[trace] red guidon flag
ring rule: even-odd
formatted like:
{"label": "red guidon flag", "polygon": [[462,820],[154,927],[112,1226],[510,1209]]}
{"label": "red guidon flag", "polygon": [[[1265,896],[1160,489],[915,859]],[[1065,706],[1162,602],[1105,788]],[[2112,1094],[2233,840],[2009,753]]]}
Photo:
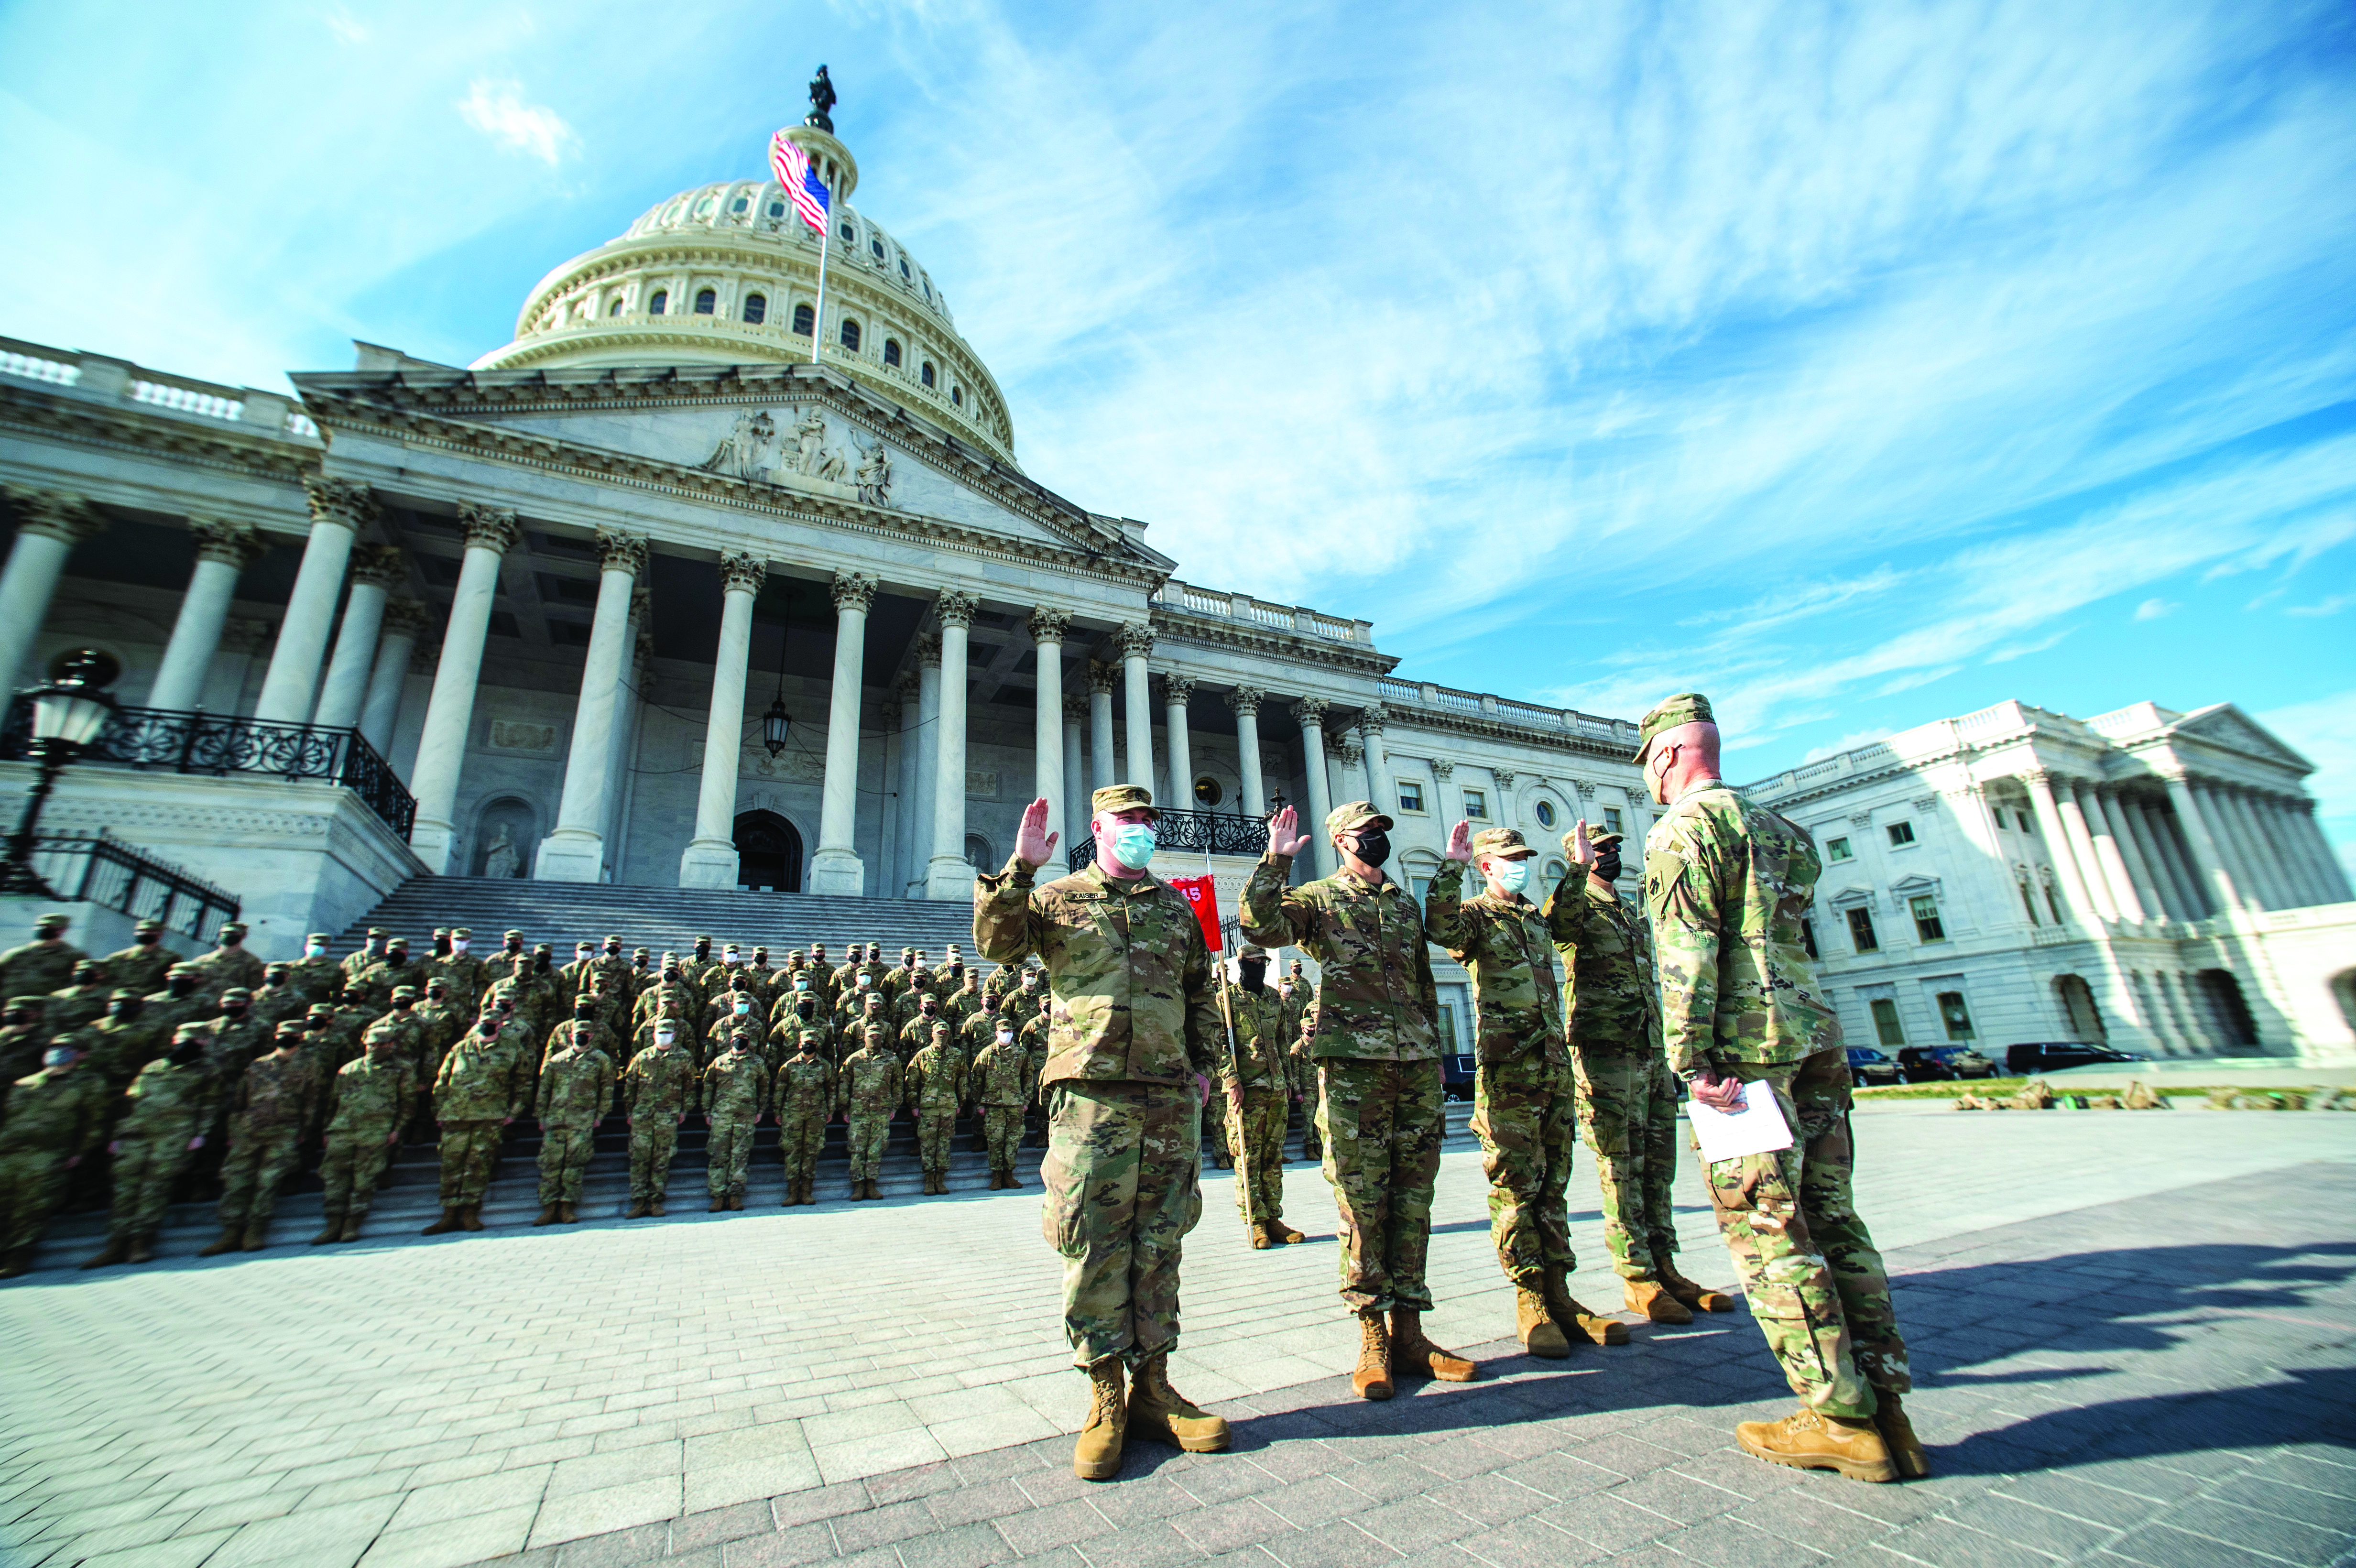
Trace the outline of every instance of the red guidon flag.
{"label": "red guidon flag", "polygon": [[1213,876],[1168,878],[1168,884],[1187,900],[1198,922],[1208,947],[1214,953],[1220,953],[1222,945],[1221,926]]}

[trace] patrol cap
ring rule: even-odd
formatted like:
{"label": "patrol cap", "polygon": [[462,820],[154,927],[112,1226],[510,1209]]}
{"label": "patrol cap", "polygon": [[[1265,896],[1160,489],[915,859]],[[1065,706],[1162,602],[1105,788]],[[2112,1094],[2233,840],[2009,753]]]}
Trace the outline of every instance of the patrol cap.
{"label": "patrol cap", "polygon": [[70,916],[60,912],[50,912],[39,916],[34,923],[37,930],[62,929],[70,925]]}
{"label": "patrol cap", "polygon": [[438,974],[429,977],[426,982],[426,989],[430,991],[440,989],[445,991],[449,988],[446,976]]}
{"label": "patrol cap", "polygon": [[1264,961],[1269,956],[1265,949],[1255,944],[1246,943],[1239,949],[1237,955],[1238,960],[1251,960],[1256,959]]}
{"label": "patrol cap", "polygon": [[112,991],[110,1000],[141,999],[143,994],[135,989],[127,987],[117,987]]}
{"label": "patrol cap", "polygon": [[624,940],[622,936],[616,933],[609,933],[605,940],[608,945],[618,947],[622,944]]}
{"label": "patrol cap", "polygon": [[596,949],[596,944],[591,941],[584,939],[576,942],[575,948],[577,954],[584,955],[594,953]]}
{"label": "patrol cap", "polygon": [[548,943],[542,943],[534,945],[532,950],[535,955],[552,955],[552,948]]}
{"label": "patrol cap", "polygon": [[525,934],[521,930],[510,929],[503,932],[503,941],[521,942]]}
{"label": "patrol cap", "polygon": [[651,957],[651,950],[643,946],[634,948],[633,955],[634,958],[642,959]]}
{"label": "patrol cap", "polygon": [[378,939],[384,938],[391,933],[385,928],[371,926],[367,929],[366,934],[369,939]]}
{"label": "patrol cap", "polygon": [[222,937],[237,936],[241,937],[248,933],[248,927],[243,922],[230,921],[223,923],[219,929],[219,934]]}
{"label": "patrol cap", "polygon": [[408,939],[404,936],[395,936],[389,939],[386,944],[388,950],[398,948],[405,952],[410,944]]}
{"label": "patrol cap", "polygon": [[818,1029],[806,1029],[798,1032],[798,1043],[803,1045],[823,1044],[824,1033]]}
{"label": "patrol cap", "polygon": [[399,1030],[390,1024],[370,1025],[364,1032],[363,1042],[369,1044],[397,1043],[400,1038]]}
{"label": "patrol cap", "polygon": [[1590,843],[1591,848],[1600,850],[1603,848],[1619,845],[1624,841],[1624,835],[1616,831],[1606,831],[1590,837]]}
{"label": "patrol cap", "polygon": [[134,934],[143,934],[153,932],[159,933],[165,929],[161,923],[153,919],[142,919],[135,923]]}
{"label": "patrol cap", "polygon": [[951,1032],[951,1028],[947,1022],[935,1024],[931,1032],[935,1040],[941,1040],[948,1037]]}
{"label": "patrol cap", "polygon": [[202,1024],[198,1022],[183,1022],[176,1027],[173,1037],[176,1041],[186,1039],[202,1040],[206,1032]]}
{"label": "patrol cap", "polygon": [[432,930],[432,936],[438,939],[450,934],[447,928],[436,927]]}
{"label": "patrol cap", "polygon": [[1507,827],[1484,828],[1472,836],[1472,849],[1474,856],[1510,859],[1523,859],[1535,855],[1536,850],[1526,843],[1523,834],[1517,829]]}
{"label": "patrol cap", "polygon": [[192,964],[183,962],[172,965],[166,971],[166,977],[199,977],[203,972]]}
{"label": "patrol cap", "polygon": [[301,1040],[305,1032],[305,1026],[301,1020],[286,1019],[278,1023],[275,1028],[275,1037],[280,1040]]}
{"label": "patrol cap", "polygon": [[453,939],[470,939],[472,935],[471,928],[461,926],[451,928],[448,933]]}
{"label": "patrol cap", "polygon": [[292,963],[285,961],[273,961],[265,965],[265,976],[272,977],[283,976],[291,972]]}
{"label": "patrol cap", "polygon": [[227,988],[220,995],[220,999],[223,1004],[233,1000],[250,1002],[252,998],[252,991],[246,987],[239,987]]}
{"label": "patrol cap", "polygon": [[1095,790],[1091,796],[1091,815],[1141,808],[1151,811],[1157,821],[1160,810],[1154,806],[1150,787],[1141,784],[1116,784]]}
{"label": "patrol cap", "polygon": [[[325,945],[332,940],[330,934],[327,933],[315,932],[307,934],[306,942]],[[372,930],[370,935],[380,934]]]}
{"label": "patrol cap", "polygon": [[1330,811],[1323,821],[1328,837],[1377,825],[1387,832],[1394,827],[1392,819],[1377,811],[1371,801],[1357,800],[1344,803]]}
{"label": "patrol cap", "polygon": [[1682,692],[1665,699],[1644,715],[1640,725],[1640,747],[1631,761],[1640,764],[1644,763],[1653,742],[1660,734],[1688,723],[1714,721],[1711,707],[1707,697],[1696,692]]}
{"label": "patrol cap", "polygon": [[391,994],[391,998],[397,1001],[404,997],[413,1000],[420,994],[416,987],[404,985],[394,987]]}
{"label": "patrol cap", "polygon": [[310,1005],[306,1011],[306,1019],[317,1022],[332,1021],[335,1016],[336,1008],[323,1002]]}
{"label": "patrol cap", "polygon": [[78,978],[87,975],[98,975],[103,973],[103,965],[100,961],[86,958],[76,961],[71,974]]}

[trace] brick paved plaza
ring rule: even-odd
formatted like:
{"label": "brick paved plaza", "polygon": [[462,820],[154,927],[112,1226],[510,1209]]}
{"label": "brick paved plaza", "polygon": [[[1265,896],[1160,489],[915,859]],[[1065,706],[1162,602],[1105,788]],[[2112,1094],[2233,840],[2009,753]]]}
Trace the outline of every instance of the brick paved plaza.
{"label": "brick paved plaza", "polygon": [[[1436,1335],[1488,1360],[1492,1378],[1374,1406],[1348,1394],[1355,1338],[1334,1296],[1331,1201],[1313,1168],[1290,1170],[1289,1211],[1312,1241],[1271,1253],[1245,1246],[1224,1175],[1207,1179],[1205,1220],[1190,1242],[1180,1386],[1235,1422],[1235,1453],[1201,1457],[1136,1449],[1117,1482],[1078,1483],[1066,1466],[1084,1397],[1057,1329],[1057,1263],[1037,1237],[1037,1190],[708,1216],[696,1202],[667,1220],[370,1243],[84,1275],[51,1267],[0,1290],[0,1561],[48,1568],[207,1568],[683,1563],[697,1568],[856,1561],[862,1568],[1152,1568],[1216,1560],[1250,1568],[1519,1567],[1576,1563],[2332,1563],[2356,1547],[2356,1117],[2326,1114],[1957,1115],[1918,1104],[1859,1113],[1862,1204],[1890,1257],[1921,1390],[1911,1403],[1940,1472],[1931,1481],[1875,1488],[1757,1464],[1730,1447],[1731,1424],[1789,1405],[1754,1328],[1738,1315],[1547,1364],[1510,1353],[1511,1302],[1488,1248],[1476,1150],[1451,1146],[1433,1245]],[[1613,1307],[1585,1153],[1572,1188],[1582,1299]],[[1728,1264],[1698,1206],[1680,1211],[1690,1274],[1723,1284]]]}

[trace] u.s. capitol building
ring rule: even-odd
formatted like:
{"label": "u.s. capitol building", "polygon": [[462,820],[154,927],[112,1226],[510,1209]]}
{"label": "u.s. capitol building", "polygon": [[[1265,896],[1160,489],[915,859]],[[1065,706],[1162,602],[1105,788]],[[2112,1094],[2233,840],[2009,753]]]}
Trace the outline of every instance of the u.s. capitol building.
{"label": "u.s. capitol building", "polygon": [[[342,930],[413,878],[452,877],[966,901],[975,869],[1004,860],[1022,802],[1044,795],[1071,844],[1085,839],[1088,789],[1117,779],[1148,780],[1172,807],[1161,870],[1215,869],[1228,908],[1280,796],[1314,824],[1335,801],[1369,795],[1397,816],[1398,875],[1421,891],[1454,818],[1517,827],[1547,848],[1580,816],[1641,840],[1654,816],[1632,763],[1634,724],[1403,677],[1363,619],[1185,581],[1142,521],[1087,512],[1023,471],[1012,410],[926,267],[852,202],[858,165],[829,129],[793,130],[834,199],[824,319],[815,317],[819,245],[772,180],[723,180],[658,202],[616,240],[551,271],[523,303],[513,340],[460,368],[362,344],[353,369],[293,373],[297,397],[213,384],[94,354],[0,339],[0,462],[10,539],[0,593],[0,668],[20,688],[45,678],[69,649],[97,649],[122,709],[94,753],[68,771],[40,820],[44,836],[107,833],[234,895],[264,956],[291,955],[310,929]],[[2282,973],[2250,908],[2170,911],[2165,939],[2204,945],[2179,966],[2237,976],[2258,1040],[2276,1050],[2347,1043],[2325,974]],[[2065,955],[2125,1038],[2136,1038],[2127,968],[2098,955],[2132,933],[2064,876],[2054,925],[2087,949]],[[2018,951],[2021,1038],[2065,1038],[2074,1021],[2043,974],[2051,937],[1974,906],[1975,949]],[[2324,870],[2284,887],[2347,911],[2339,869],[2303,837],[2282,848]],[[2155,1049],[2211,1051],[2239,1043],[2211,1030],[2151,1035]],[[2270,787],[2305,811],[2304,763],[2284,754]],[[1871,1007],[1834,979],[1857,1040],[1874,1039]],[[1453,1028],[1470,1029],[1462,971],[1441,966]],[[1940,854],[1989,856],[1988,836],[1967,825]],[[1976,824],[1970,790],[1925,809]],[[5,762],[0,784],[20,798],[35,770]],[[2187,834],[2184,874],[2200,882],[2206,841]],[[1323,837],[1305,876],[1333,869]]]}

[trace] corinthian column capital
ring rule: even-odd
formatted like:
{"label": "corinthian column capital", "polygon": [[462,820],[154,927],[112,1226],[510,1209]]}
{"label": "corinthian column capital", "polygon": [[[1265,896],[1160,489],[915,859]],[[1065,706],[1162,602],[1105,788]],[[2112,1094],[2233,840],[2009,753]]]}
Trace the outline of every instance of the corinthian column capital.
{"label": "corinthian column capital", "polygon": [[1189,703],[1196,682],[1193,678],[1176,675],[1164,675],[1161,681],[1166,704],[1183,706]]}
{"label": "corinthian column capital", "polygon": [[945,591],[937,597],[935,609],[937,619],[943,627],[955,626],[969,627],[978,609],[978,601],[975,595],[958,591]]}
{"label": "corinthian column capital", "polygon": [[390,591],[401,585],[406,580],[406,569],[401,553],[396,547],[382,545],[356,545],[352,553],[351,575],[355,582],[367,584]]}
{"label": "corinthian column capital", "polygon": [[1143,623],[1129,623],[1120,627],[1117,636],[1117,642],[1123,658],[1149,658],[1156,643],[1151,625]]}
{"label": "corinthian column capital", "polygon": [[369,486],[313,473],[304,475],[303,484],[314,520],[333,523],[358,531],[376,517],[378,506]]}
{"label": "corinthian column capital", "polygon": [[1323,726],[1331,706],[1327,700],[1312,697],[1304,697],[1296,699],[1293,705],[1298,720],[1305,726]]}
{"label": "corinthian column capital", "polygon": [[757,593],[765,584],[767,572],[767,562],[749,552],[723,552],[719,564],[724,595],[728,592]]}
{"label": "corinthian column capital", "polygon": [[839,613],[852,611],[863,613],[870,610],[880,582],[876,577],[854,573],[837,573],[830,586],[832,601]]}
{"label": "corinthian column capital", "polygon": [[259,557],[264,548],[256,529],[251,524],[215,517],[192,516],[188,520],[189,532],[196,540],[198,560],[226,564],[241,571]]}
{"label": "corinthian column capital", "polygon": [[616,529],[599,528],[595,539],[602,571],[624,572],[635,579],[644,574],[649,550],[649,540],[647,536]]}
{"label": "corinthian column capital", "polygon": [[521,531],[517,514],[513,510],[478,506],[473,503],[460,502],[457,511],[468,548],[487,549],[502,555],[521,540]]}
{"label": "corinthian column capital", "polygon": [[73,547],[105,528],[107,521],[80,496],[66,492],[10,486],[8,495],[19,515],[20,532],[48,538]]}

